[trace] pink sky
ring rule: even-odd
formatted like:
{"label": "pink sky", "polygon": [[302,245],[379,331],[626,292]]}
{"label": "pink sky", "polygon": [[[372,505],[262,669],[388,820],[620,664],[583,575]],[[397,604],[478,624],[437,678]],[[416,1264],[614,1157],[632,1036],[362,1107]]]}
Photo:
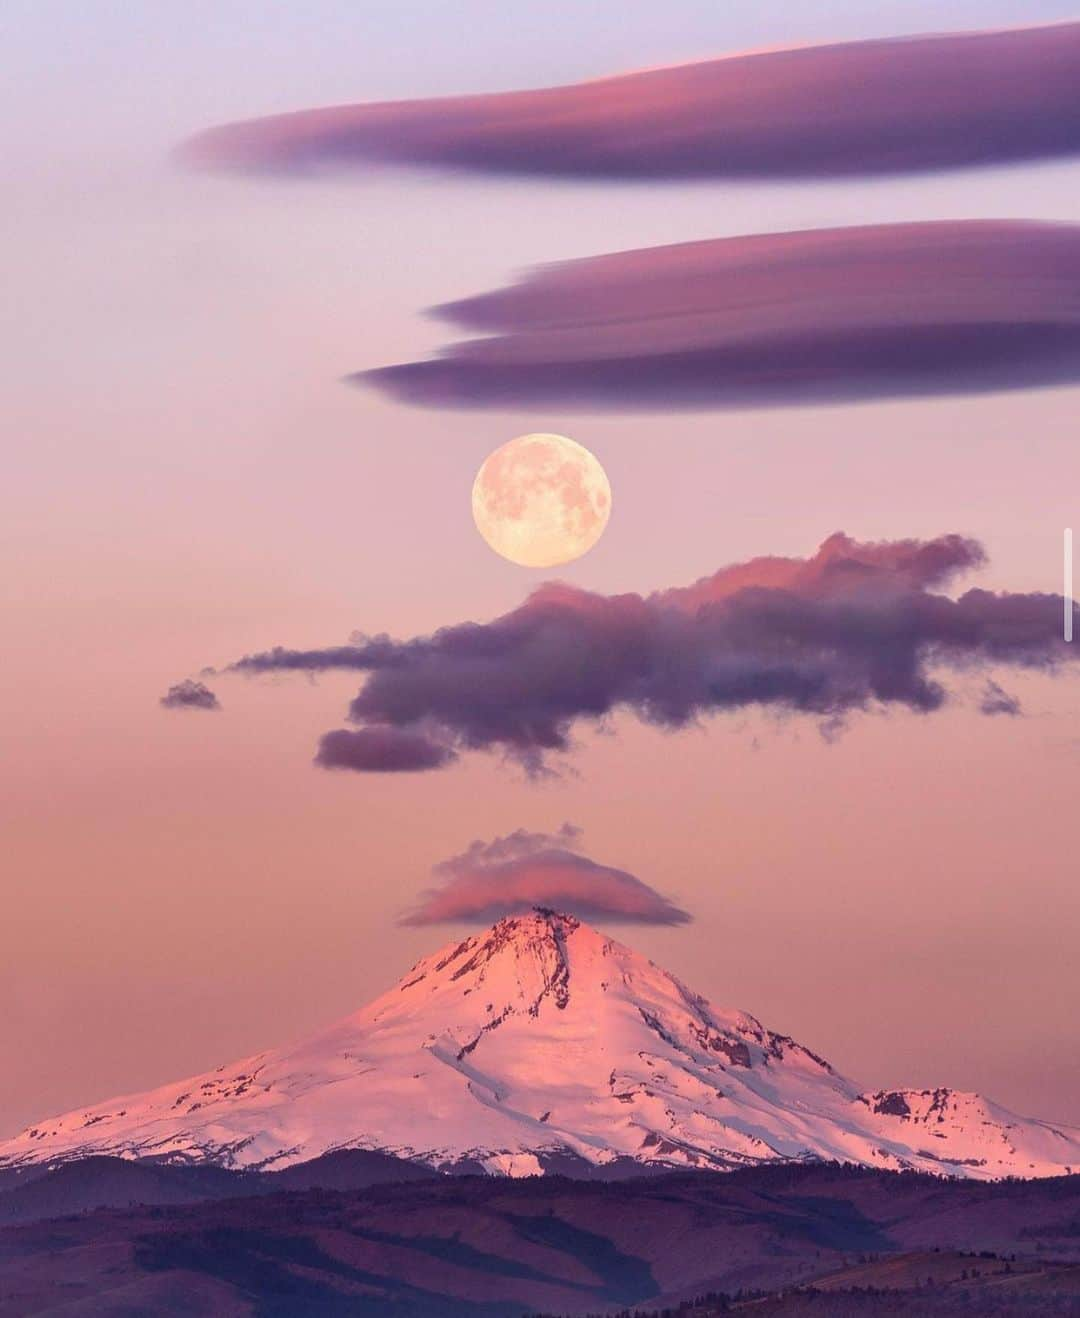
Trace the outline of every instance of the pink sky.
{"label": "pink sky", "polygon": [[[120,83],[100,80],[106,56],[73,38],[51,83],[46,22],[23,5],[18,114],[8,113],[3,245],[18,257],[0,319],[0,343],[15,391],[6,400],[7,476],[0,484],[0,592],[5,640],[0,779],[5,953],[0,970],[0,1136],[48,1113],[182,1076],[296,1036],[361,1006],[444,935],[395,923],[430,883],[430,866],[481,837],[581,824],[591,856],[638,876],[696,916],[689,926],[614,931],[720,1004],[747,1009],[872,1086],[953,1084],[1036,1116],[1080,1123],[1075,802],[1080,732],[1076,679],[1012,679],[1029,716],[986,720],[962,704],[929,718],[897,713],[857,720],[831,745],[806,721],[725,715],[678,737],[620,720],[614,737],[585,734],[574,776],[536,784],[484,754],[437,774],[381,777],[319,772],[310,763],[316,736],[336,722],[358,682],[342,675],[221,682],[222,714],[169,714],[156,700],[178,677],[277,643],[317,646],[345,640],[353,628],[407,636],[508,611],[541,576],[496,559],[473,529],[468,490],[485,454],[525,429],[566,432],[598,454],[613,484],[613,518],[598,548],[559,575],[599,592],[668,588],[759,554],[807,555],[834,530],[869,539],[965,532],[986,543],[992,563],[969,584],[1059,592],[1062,530],[1080,510],[1076,389],[775,411],[636,415],[415,410],[338,383],[349,370],[423,357],[446,338],[419,310],[495,288],[535,263],[655,244],[788,228],[980,217],[1080,220],[1076,166],[1065,163],[864,183],[615,187],[386,174],[300,185],[182,176],[164,161],[172,142],[207,123],[326,100],[544,83],[774,41],[784,33],[779,7],[736,31],[687,2],[666,47],[637,18],[584,66],[575,44],[547,30],[531,66],[502,19],[471,54],[437,31],[409,61],[407,36],[353,27],[339,6],[294,49],[283,32],[244,55],[240,10],[187,43],[153,32]],[[801,38],[860,35],[860,21],[840,4]],[[924,3],[911,24],[941,27],[951,7]],[[1034,21],[1030,6],[999,5],[993,20]],[[346,35],[367,53],[354,69],[338,53]],[[513,48],[495,79],[484,63]],[[458,60],[454,86],[438,62]]]}

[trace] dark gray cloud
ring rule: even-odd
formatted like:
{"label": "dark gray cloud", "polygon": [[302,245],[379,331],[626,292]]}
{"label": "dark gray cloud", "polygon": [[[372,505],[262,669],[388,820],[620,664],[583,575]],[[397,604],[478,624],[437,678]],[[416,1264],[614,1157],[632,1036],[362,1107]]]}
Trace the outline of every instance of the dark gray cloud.
{"label": "dark gray cloud", "polygon": [[275,116],[212,129],[182,147],[181,157],[199,166],[254,172],[303,172],[374,163],[400,163],[498,173],[602,179],[824,177],[893,173],[982,165],[1075,153],[1080,147],[1080,23],[1035,28],[863,41],[741,55],[540,90],[340,106]]}
{"label": "dark gray cloud", "polygon": [[488,842],[476,841],[464,852],[434,866],[433,875],[440,882],[423,893],[418,905],[400,921],[408,925],[425,925],[466,921],[484,924],[540,906],[568,912],[588,920],[599,919],[612,923],[671,925],[686,923],[693,917],[637,877],[625,871],[597,863],[580,853],[580,829],[565,824],[555,835],[521,830]]}
{"label": "dark gray cloud", "polygon": [[496,750],[517,759],[531,772],[543,771],[551,754],[570,751],[575,729],[621,712],[666,729],[681,729],[712,713],[755,707],[817,716],[829,729],[855,711],[894,706],[929,714],[946,703],[946,673],[995,667],[1055,671],[1075,661],[1080,650],[1062,639],[1063,600],[1059,595],[968,590],[955,599],[943,592],[956,575],[984,564],[980,544],[955,533],[934,539],[859,543],[838,532],[807,559],[767,557],[724,568],[688,587],[610,597],[556,582],[543,585],[512,611],[486,623],[466,622],[409,640],[357,636],[351,644],[322,650],[276,649],[242,658],[229,671],[251,674],[339,669],[365,673],[365,683],[350,705],[349,718],[365,732],[385,738],[388,728],[415,735],[446,752],[444,763],[464,751]]}
{"label": "dark gray cloud", "polygon": [[457,758],[453,750],[418,731],[404,730],[390,726],[372,726],[357,730],[341,729],[330,731],[321,738],[314,763],[325,768],[381,773],[396,772],[420,772],[444,767]]}
{"label": "dark gray cloud", "polygon": [[214,692],[201,682],[193,679],[187,679],[170,687],[159,703],[165,708],[176,709],[190,709],[215,711],[222,708]]}
{"label": "dark gray cloud", "polygon": [[519,408],[560,406],[617,410],[773,406],[917,395],[974,393],[1065,384],[1080,380],[1080,226],[1019,221],[965,221],[886,225],[736,237],[629,251],[542,268],[509,287],[437,309],[446,318],[487,335],[451,345],[434,358],[366,371],[350,378],[408,402],[431,406]]}

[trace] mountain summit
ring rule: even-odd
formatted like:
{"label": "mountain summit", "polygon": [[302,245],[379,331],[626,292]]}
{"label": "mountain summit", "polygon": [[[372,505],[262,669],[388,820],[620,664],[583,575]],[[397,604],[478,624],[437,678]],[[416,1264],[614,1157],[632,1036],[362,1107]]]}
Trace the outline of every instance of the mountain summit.
{"label": "mountain summit", "polygon": [[740,1011],[720,1010],[644,957],[570,916],[541,908],[450,945],[419,962],[397,986],[357,1013],[294,1047],[262,1053],[205,1075],[47,1120],[0,1145],[0,1168],[104,1154],[276,1169],[344,1146],[384,1151],[439,1167],[524,1175],[550,1170],[643,1164],[724,1169],[775,1160],[840,1160],[886,1169],[917,1168],[963,1177],[1046,1176],[1080,1170],[1080,1131],[1021,1118],[975,1095],[945,1089],[864,1092],[808,1049]]}

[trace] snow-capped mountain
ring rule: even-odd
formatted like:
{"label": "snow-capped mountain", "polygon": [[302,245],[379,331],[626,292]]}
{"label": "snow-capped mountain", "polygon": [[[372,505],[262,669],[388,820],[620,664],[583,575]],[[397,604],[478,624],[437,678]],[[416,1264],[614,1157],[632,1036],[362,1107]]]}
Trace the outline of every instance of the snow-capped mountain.
{"label": "snow-capped mountain", "polygon": [[597,1166],[628,1157],[643,1163],[723,1169],[779,1159],[852,1161],[881,1168],[917,1168],[966,1177],[1045,1176],[1080,1171],[1080,1131],[1015,1116],[978,1096],[949,1090],[864,1092],[795,1040],[772,1032],[744,1012],[718,1009],[642,956],[569,916],[539,909],[446,947],[418,963],[397,986],[366,1008],[297,1046],[265,1052],[207,1074],[42,1122],[0,1146],[0,1168],[102,1153],[212,1162],[233,1167],[279,1168],[344,1146],[386,1151],[441,1167],[479,1166],[494,1174],[527,1175],[580,1158]]}

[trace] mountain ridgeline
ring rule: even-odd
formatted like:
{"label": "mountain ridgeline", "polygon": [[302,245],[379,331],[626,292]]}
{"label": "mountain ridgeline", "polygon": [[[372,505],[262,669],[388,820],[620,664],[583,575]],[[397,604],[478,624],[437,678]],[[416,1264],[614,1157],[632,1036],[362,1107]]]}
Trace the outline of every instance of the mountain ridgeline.
{"label": "mountain ridgeline", "polygon": [[774,1163],[839,1162],[883,1170],[918,1170],[977,1180],[1058,1176],[1080,1170],[1080,1131],[1014,1115],[977,1095],[949,1090],[868,1090],[846,1078],[814,1052],[742,1011],[717,1008],[641,955],[568,915],[539,909],[442,948],[417,964],[395,987],[359,1012],[296,1045],[255,1055],[203,1075],[44,1120],[0,1146],[0,1177],[93,1156],[239,1170],[280,1171],[344,1149],[384,1155],[433,1172],[476,1172],[517,1177],[556,1172],[587,1177],[684,1168],[725,1171]]}

